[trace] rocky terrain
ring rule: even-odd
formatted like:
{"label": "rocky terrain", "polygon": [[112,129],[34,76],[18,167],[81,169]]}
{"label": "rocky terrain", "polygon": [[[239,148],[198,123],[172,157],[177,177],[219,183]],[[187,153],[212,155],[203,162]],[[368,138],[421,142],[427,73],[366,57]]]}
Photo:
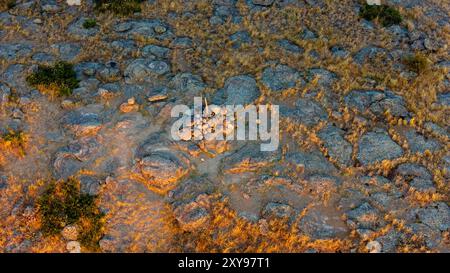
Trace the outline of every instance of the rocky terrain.
{"label": "rocky terrain", "polygon": [[[82,0],[80,6],[57,0],[0,0],[0,189],[0,252],[375,252],[448,252],[450,248],[450,210],[449,205],[450,147],[450,3],[445,0],[392,0],[383,2],[400,11],[402,22],[386,26],[381,20],[366,20],[360,16],[364,1],[350,0],[164,0],[134,1],[139,8],[126,15],[93,7],[100,1]],[[276,152],[261,152],[256,141],[172,141],[170,109],[177,104],[193,104],[193,96],[202,96],[211,102],[243,104],[275,104],[280,106],[280,146]],[[42,197],[52,183],[61,184],[76,180],[80,192],[75,191],[93,212],[85,215],[64,218],[54,233],[43,232],[58,206]],[[31,84],[30,75],[61,61],[72,64],[77,82],[70,92],[55,95],[51,85]],[[86,224],[81,219],[95,216],[93,236],[81,235]]]}

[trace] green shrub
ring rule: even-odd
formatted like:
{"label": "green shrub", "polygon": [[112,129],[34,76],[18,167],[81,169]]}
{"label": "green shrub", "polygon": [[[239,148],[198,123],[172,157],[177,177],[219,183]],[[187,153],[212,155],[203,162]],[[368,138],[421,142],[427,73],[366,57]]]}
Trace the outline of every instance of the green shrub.
{"label": "green shrub", "polygon": [[93,28],[97,25],[97,23],[95,19],[86,19],[83,23],[83,27],[86,29]]}
{"label": "green shrub", "polygon": [[415,53],[417,54],[412,54],[407,56],[403,58],[403,62],[407,67],[409,70],[414,72],[418,74],[422,73],[428,69],[429,65],[429,60],[424,55],[420,53]]}
{"label": "green shrub", "polygon": [[41,229],[44,235],[48,236],[60,233],[65,226],[76,224],[79,228],[79,235],[78,239],[82,245],[90,249],[98,249],[98,243],[102,236],[104,214],[100,212],[96,204],[96,196],[92,196],[80,193],[80,188],[79,181],[71,178],[64,181],[55,182],[53,181],[48,185],[43,193],[38,200],[38,207],[41,218]]}
{"label": "green shrub", "polygon": [[394,25],[402,23],[402,18],[400,12],[394,8],[387,5],[372,5],[364,4],[360,11],[360,17],[370,21],[377,19],[384,27],[388,27]]}
{"label": "green shrub", "polygon": [[60,61],[53,66],[46,66],[40,65],[37,71],[27,77],[28,84],[37,88],[41,91],[50,91],[58,96],[69,95],[71,94],[73,89],[77,88],[79,81],[77,80],[75,71],[73,69],[73,65],[69,63]]}
{"label": "green shrub", "polygon": [[109,11],[119,15],[128,15],[136,12],[140,12],[141,10],[141,3],[145,1],[143,0],[94,0],[95,5],[94,7],[97,11],[102,12],[104,12]]}

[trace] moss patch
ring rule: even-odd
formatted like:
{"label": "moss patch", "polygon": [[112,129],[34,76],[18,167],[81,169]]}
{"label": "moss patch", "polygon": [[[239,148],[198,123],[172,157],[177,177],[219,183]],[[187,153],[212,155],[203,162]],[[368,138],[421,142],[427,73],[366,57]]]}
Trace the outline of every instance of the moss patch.
{"label": "moss patch", "polygon": [[80,193],[80,186],[77,180],[70,178],[65,181],[51,182],[47,187],[42,195],[38,200],[39,213],[41,217],[41,230],[46,236],[59,234],[65,226],[74,224],[78,226],[80,231],[78,239],[83,246],[89,249],[95,250],[99,247],[98,243],[101,238],[103,229],[103,220],[104,214],[100,212],[96,204],[96,197]]}
{"label": "moss patch", "polygon": [[100,12],[105,12],[109,11],[119,15],[129,15],[136,12],[140,12],[141,10],[141,3],[145,1],[141,0],[94,0],[95,6],[94,5],[95,10],[99,11]]}
{"label": "moss patch", "polygon": [[97,24],[96,20],[94,19],[86,19],[83,23],[83,28],[87,29],[94,28]]}
{"label": "moss patch", "polygon": [[384,27],[388,27],[394,25],[402,23],[402,17],[399,11],[394,8],[387,5],[372,5],[364,4],[360,12],[360,17],[370,21],[377,19]]}
{"label": "moss patch", "polygon": [[75,71],[73,69],[73,65],[69,63],[65,62],[58,62],[53,66],[39,66],[36,72],[27,77],[28,84],[37,88],[44,93],[49,91],[53,94],[59,96],[70,95],[73,89],[78,87],[79,80],[77,80]]}

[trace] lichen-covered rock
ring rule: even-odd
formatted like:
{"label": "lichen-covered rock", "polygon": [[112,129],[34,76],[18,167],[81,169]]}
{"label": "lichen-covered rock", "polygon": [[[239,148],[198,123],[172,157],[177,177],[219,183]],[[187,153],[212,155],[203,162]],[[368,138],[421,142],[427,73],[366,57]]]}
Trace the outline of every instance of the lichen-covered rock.
{"label": "lichen-covered rock", "polygon": [[352,146],[349,142],[344,139],[344,131],[334,126],[330,125],[319,131],[318,135],[322,140],[327,151],[330,156],[335,159],[341,164],[349,167],[352,163]]}
{"label": "lichen-covered rock", "polygon": [[141,20],[132,20],[121,22],[114,26],[114,30],[120,35],[123,35],[128,38],[137,38],[141,37],[150,38],[154,38],[160,40],[168,40],[174,36],[172,30],[170,26],[160,20],[154,19],[143,19]]}
{"label": "lichen-covered rock", "polygon": [[370,205],[370,204],[366,202],[346,213],[348,218],[347,223],[351,228],[360,229],[366,229],[375,230],[380,227],[384,224],[384,220],[379,211]]}
{"label": "lichen-covered rock", "polygon": [[443,202],[439,202],[437,203],[431,204],[426,207],[419,209],[416,214],[419,221],[426,225],[435,230],[444,231],[448,231],[450,228],[450,210],[447,204]]}
{"label": "lichen-covered rock", "polygon": [[441,144],[437,141],[432,138],[427,138],[424,136],[418,133],[413,129],[412,129],[405,131],[405,136],[407,140],[409,145],[409,149],[414,153],[423,153],[427,150],[432,152],[440,149],[441,148]]}
{"label": "lichen-covered rock", "polygon": [[321,121],[327,120],[328,116],[327,112],[319,105],[315,102],[309,99],[300,99],[296,101],[294,108],[286,106],[280,106],[280,112],[283,116],[291,118],[294,121],[308,126],[312,126],[316,125]]}
{"label": "lichen-covered rock", "polygon": [[130,84],[142,82],[152,82],[157,78],[162,76],[166,74],[170,71],[170,66],[166,62],[162,61],[143,59],[137,59],[130,63],[127,67],[124,72],[125,82]]}
{"label": "lichen-covered rock", "polygon": [[358,143],[359,150],[357,156],[357,158],[361,164],[366,165],[373,164],[385,160],[389,160],[397,158],[403,155],[403,149],[396,143],[392,140],[386,132],[382,131],[373,131],[365,134],[361,137]]}
{"label": "lichen-covered rock", "polygon": [[262,81],[266,87],[273,91],[277,92],[285,90],[291,88],[295,87],[297,84],[302,85],[304,84],[304,80],[301,77],[299,72],[292,68],[286,65],[278,65],[273,68],[269,67],[264,70],[262,74]]}
{"label": "lichen-covered rock", "polygon": [[317,84],[320,86],[329,87],[338,79],[338,77],[335,73],[325,69],[321,68],[313,68],[308,71],[308,80],[311,81],[315,79],[317,80]]}
{"label": "lichen-covered rock", "polygon": [[369,111],[379,117],[383,117],[385,112],[389,112],[391,115],[401,117],[406,117],[410,115],[406,108],[405,103],[402,97],[398,96],[391,92],[387,91],[383,92],[375,90],[353,90],[344,98],[345,104],[349,107],[353,108],[362,113]]}
{"label": "lichen-covered rock", "polygon": [[239,76],[234,76],[227,79],[223,88],[217,91],[213,100],[214,103],[219,105],[223,104],[228,105],[246,105],[251,103],[255,101],[260,95],[260,91],[256,84],[255,78],[247,75],[237,75]]}

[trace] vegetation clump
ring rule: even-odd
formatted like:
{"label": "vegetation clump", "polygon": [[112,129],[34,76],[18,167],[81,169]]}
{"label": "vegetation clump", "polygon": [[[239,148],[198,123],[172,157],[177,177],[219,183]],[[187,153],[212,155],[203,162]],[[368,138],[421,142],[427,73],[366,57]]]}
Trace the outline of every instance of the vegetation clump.
{"label": "vegetation clump", "polygon": [[16,149],[20,156],[23,156],[25,153],[25,146],[27,137],[26,136],[22,131],[15,131],[10,129],[5,133],[1,135],[0,136],[0,143],[1,143],[3,147],[8,148]]}
{"label": "vegetation clump", "polygon": [[6,5],[7,7],[7,9],[11,9],[15,7],[17,5],[16,0],[9,0]]}
{"label": "vegetation clump", "polygon": [[98,243],[102,236],[103,228],[103,222],[104,214],[98,208],[96,204],[97,197],[81,193],[79,181],[70,177],[68,180],[56,182],[52,181],[47,187],[37,202],[40,216],[41,216],[41,229],[44,235],[48,236],[59,234],[66,225],[74,225],[78,226],[80,231],[78,239],[83,246],[89,249],[95,250],[99,247]]}
{"label": "vegetation clump", "polygon": [[377,19],[384,27],[388,27],[394,25],[402,23],[402,17],[399,11],[396,9],[387,5],[370,5],[366,3],[363,6],[360,11],[360,17],[370,21]]}
{"label": "vegetation clump", "polygon": [[96,20],[92,18],[88,19],[86,19],[83,23],[83,28],[87,29],[94,28],[97,24]]}
{"label": "vegetation clump", "polygon": [[403,58],[403,61],[409,70],[414,72],[418,74],[422,73],[428,69],[429,63],[428,59],[422,54],[418,53],[414,54],[408,55],[407,56]]}
{"label": "vegetation clump", "polygon": [[58,96],[70,95],[73,89],[77,88],[79,82],[76,77],[76,73],[73,68],[72,64],[65,62],[61,61],[52,66],[48,66],[40,65],[37,71],[27,77],[28,84],[37,88],[42,92],[49,92]]}
{"label": "vegetation clump", "polygon": [[128,15],[136,12],[140,12],[141,10],[141,3],[145,1],[143,0],[94,0],[95,5],[94,7],[97,11],[102,12],[104,12],[109,11],[119,15]]}

